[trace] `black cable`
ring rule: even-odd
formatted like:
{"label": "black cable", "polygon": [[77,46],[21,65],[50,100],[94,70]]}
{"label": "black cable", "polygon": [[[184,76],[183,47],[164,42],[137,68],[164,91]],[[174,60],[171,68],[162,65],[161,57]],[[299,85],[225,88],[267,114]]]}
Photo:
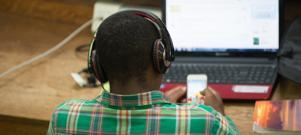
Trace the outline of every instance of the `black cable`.
{"label": "black cable", "polygon": [[[77,57],[84,60],[88,60],[87,59],[88,54],[84,53],[89,51],[90,44],[84,44],[82,45],[81,45],[75,48],[75,52],[76,56]],[[85,54],[82,54],[83,53]]]}
{"label": "black cable", "polygon": [[87,52],[89,49],[90,45],[88,44],[84,44],[82,45],[81,45],[75,48],[75,51],[78,52]]}

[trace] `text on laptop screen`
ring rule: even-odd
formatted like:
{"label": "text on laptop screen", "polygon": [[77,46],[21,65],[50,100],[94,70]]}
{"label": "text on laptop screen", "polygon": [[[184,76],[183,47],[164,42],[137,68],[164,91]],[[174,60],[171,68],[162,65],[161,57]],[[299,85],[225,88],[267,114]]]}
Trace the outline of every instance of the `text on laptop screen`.
{"label": "text on laptop screen", "polygon": [[166,0],[165,7],[165,18],[167,27],[173,40],[174,46],[176,51],[191,52],[213,52],[236,51],[253,51],[276,52],[279,46],[279,0]]}

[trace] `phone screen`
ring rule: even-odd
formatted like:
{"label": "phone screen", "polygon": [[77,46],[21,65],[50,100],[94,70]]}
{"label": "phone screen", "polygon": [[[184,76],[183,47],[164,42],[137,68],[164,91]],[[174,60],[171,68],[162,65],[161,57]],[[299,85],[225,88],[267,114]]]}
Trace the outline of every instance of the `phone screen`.
{"label": "phone screen", "polygon": [[188,100],[191,100],[196,97],[197,94],[202,91],[207,87],[207,76],[205,75],[189,75],[187,78],[187,96]]}

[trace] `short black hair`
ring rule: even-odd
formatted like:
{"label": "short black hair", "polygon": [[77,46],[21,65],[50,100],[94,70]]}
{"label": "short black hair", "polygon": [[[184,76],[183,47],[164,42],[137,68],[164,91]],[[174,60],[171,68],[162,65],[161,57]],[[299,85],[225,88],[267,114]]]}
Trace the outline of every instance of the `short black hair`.
{"label": "short black hair", "polygon": [[153,45],[156,39],[160,38],[159,33],[154,25],[146,19],[133,13],[129,12],[119,12],[104,20],[98,29],[95,41],[98,60],[100,60],[95,62],[101,65],[105,73],[109,80],[117,80],[121,82],[127,83],[126,79],[127,80],[131,78],[136,78],[144,82],[146,77],[146,71],[149,66],[153,66],[152,59],[152,53]]}

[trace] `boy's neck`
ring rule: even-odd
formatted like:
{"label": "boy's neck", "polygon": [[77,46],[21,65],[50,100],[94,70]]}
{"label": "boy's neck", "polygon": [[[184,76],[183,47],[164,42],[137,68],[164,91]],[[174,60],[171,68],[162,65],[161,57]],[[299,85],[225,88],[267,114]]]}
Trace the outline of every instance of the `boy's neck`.
{"label": "boy's neck", "polygon": [[160,81],[156,83],[156,81],[150,82],[152,83],[146,83],[148,82],[143,83],[135,81],[131,81],[127,80],[128,81],[124,84],[125,83],[118,83],[114,82],[110,83],[110,92],[113,93],[117,94],[126,95],[134,94],[147,92],[155,90],[159,90],[160,86]]}

